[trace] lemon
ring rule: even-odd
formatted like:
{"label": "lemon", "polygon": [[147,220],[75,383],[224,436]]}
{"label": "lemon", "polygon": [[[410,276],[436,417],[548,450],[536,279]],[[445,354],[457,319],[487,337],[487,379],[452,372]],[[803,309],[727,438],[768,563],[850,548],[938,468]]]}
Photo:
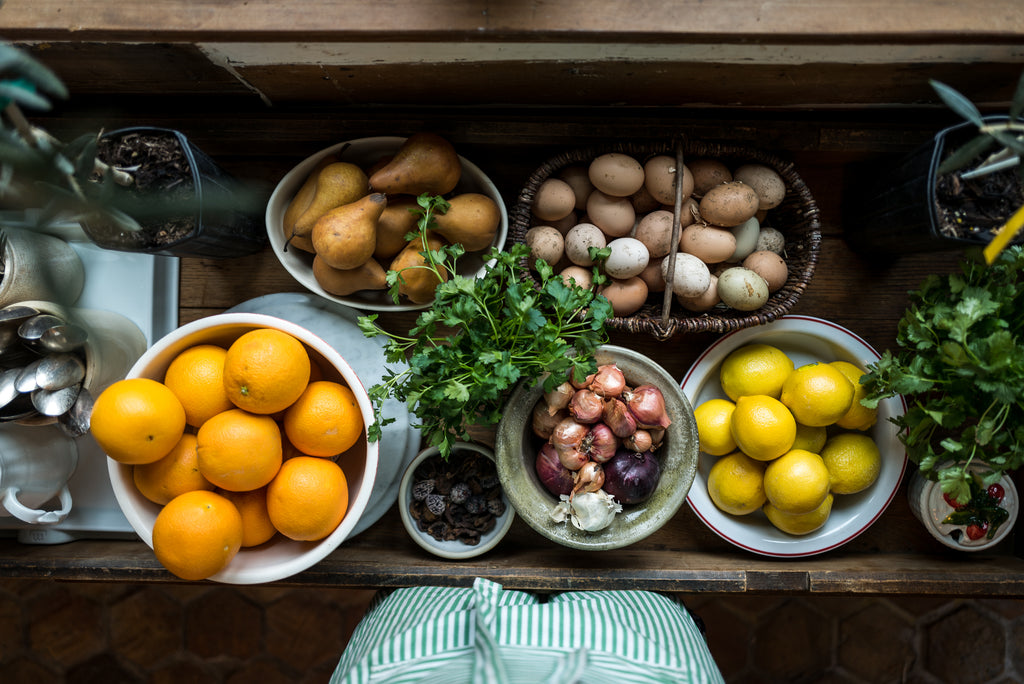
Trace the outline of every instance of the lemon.
{"label": "lemon", "polygon": [[830,484],[830,474],[821,456],[807,451],[797,449],[790,451],[767,465],[764,477],[764,486],[767,499],[773,506],[786,513],[808,513],[818,508],[829,494]]}
{"label": "lemon", "polygon": [[713,456],[722,456],[730,453],[736,449],[736,444],[731,434],[731,421],[735,406],[733,402],[723,399],[717,398],[708,400],[699,405],[694,411],[701,450],[706,453]]}
{"label": "lemon", "polygon": [[841,371],[853,385],[855,390],[853,401],[850,408],[844,416],[837,420],[836,424],[840,427],[847,429],[864,431],[873,426],[877,421],[877,409],[869,409],[860,403],[867,393],[867,389],[861,384],[860,379],[866,371],[853,364],[845,361],[835,361],[829,364]]}
{"label": "lemon", "polygon": [[794,363],[786,354],[776,347],[760,343],[752,343],[738,348],[726,356],[720,368],[720,382],[722,389],[731,400],[737,401],[740,396],[754,395],[764,395],[779,398],[782,388],[783,382],[794,368]]}
{"label": "lemon", "polygon": [[766,395],[740,396],[736,402],[732,417],[731,428],[732,436],[739,449],[752,458],[762,461],[767,461],[777,458],[791,449],[796,436],[796,422],[792,414],[779,400]]}
{"label": "lemon", "polygon": [[836,435],[830,438],[821,452],[821,456],[830,476],[832,491],[837,494],[853,494],[868,488],[877,480],[881,467],[881,455],[877,444],[866,434],[851,432]]}
{"label": "lemon", "polygon": [[827,438],[827,431],[825,427],[821,426],[807,426],[797,422],[796,438],[792,448],[805,450],[813,453],[820,454]]}
{"label": "lemon", "polygon": [[827,426],[833,424],[845,415],[852,405],[854,394],[854,386],[840,370],[826,363],[813,362],[795,369],[785,378],[779,400],[790,409],[797,421],[811,427]]}
{"label": "lemon", "polygon": [[762,510],[771,523],[781,531],[794,535],[805,535],[822,527],[827,521],[831,511],[834,498],[830,492],[820,506],[810,512],[801,514],[784,512],[769,503],[765,503]]}
{"label": "lemon", "polygon": [[707,484],[708,493],[714,504],[722,511],[734,515],[745,515],[760,509],[766,500],[763,484],[763,477],[765,470],[765,464],[750,458],[738,451],[722,457],[715,462],[709,472]]}

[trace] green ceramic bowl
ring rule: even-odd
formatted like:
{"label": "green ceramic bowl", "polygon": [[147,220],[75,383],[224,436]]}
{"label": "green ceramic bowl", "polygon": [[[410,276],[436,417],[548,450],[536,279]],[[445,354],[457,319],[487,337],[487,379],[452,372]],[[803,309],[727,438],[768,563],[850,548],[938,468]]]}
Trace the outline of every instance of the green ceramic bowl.
{"label": "green ceramic bowl", "polygon": [[535,470],[535,458],[544,441],[534,435],[531,426],[532,409],[543,396],[542,382],[532,386],[519,385],[513,392],[497,430],[495,454],[499,477],[506,495],[521,518],[540,534],[565,546],[585,550],[608,550],[628,546],[652,534],[674,516],[684,501],[695,476],[699,449],[699,441],[693,411],[678,382],[664,369],[646,356],[622,347],[604,344],[596,353],[598,365],[615,362],[625,375],[628,385],[653,384],[662,390],[671,422],[661,447],[655,453],[661,461],[662,475],[655,493],[644,503],[623,506],[610,526],[596,532],[581,531],[568,522],[555,522],[548,513],[559,501],[540,483]]}

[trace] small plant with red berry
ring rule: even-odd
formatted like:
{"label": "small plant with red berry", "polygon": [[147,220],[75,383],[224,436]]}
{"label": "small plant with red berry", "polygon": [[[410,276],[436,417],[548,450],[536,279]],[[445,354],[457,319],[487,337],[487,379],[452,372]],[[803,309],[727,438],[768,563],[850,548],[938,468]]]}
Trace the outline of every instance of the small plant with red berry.
{"label": "small plant with red berry", "polygon": [[943,499],[953,509],[943,520],[943,524],[965,526],[965,533],[969,540],[975,541],[983,538],[992,539],[1000,525],[1008,519],[1009,513],[1001,504],[1006,493],[1002,485],[996,483],[983,487],[977,478],[970,478],[970,498],[967,503],[961,504],[949,494],[944,494]]}

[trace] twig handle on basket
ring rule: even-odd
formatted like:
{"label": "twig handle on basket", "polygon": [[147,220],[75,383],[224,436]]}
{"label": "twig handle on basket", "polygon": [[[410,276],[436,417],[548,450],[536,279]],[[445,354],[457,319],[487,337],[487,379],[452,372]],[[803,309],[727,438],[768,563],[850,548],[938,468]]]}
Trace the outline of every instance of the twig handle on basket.
{"label": "twig handle on basket", "polygon": [[680,238],[682,205],[683,167],[684,162],[682,141],[677,139],[675,146],[675,168],[674,187],[675,191],[670,251],[667,257],[668,261],[668,275],[664,292],[663,299],[662,326],[667,328],[670,317],[673,294],[674,267]]}

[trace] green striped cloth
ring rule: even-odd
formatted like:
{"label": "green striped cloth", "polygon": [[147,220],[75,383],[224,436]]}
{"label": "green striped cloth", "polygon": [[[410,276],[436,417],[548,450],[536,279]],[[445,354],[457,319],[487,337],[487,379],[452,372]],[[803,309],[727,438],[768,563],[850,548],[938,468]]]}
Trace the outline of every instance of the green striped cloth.
{"label": "green striped cloth", "polygon": [[477,577],[472,588],[412,587],[377,596],[355,631],[333,675],[332,684],[474,683],[479,684],[525,682],[531,684],[602,684],[724,682],[696,624],[683,606],[667,596],[649,592],[619,590],[558,593],[544,601],[529,593],[507,590],[493,582]]}

